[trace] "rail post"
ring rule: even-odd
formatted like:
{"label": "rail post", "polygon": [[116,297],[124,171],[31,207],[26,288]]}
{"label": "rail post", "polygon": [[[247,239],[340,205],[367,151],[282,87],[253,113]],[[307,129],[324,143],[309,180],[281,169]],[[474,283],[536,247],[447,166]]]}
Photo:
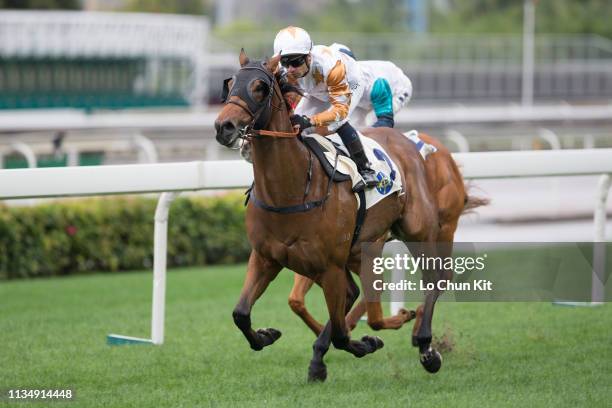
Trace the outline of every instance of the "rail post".
{"label": "rail post", "polygon": [[612,181],[610,174],[605,174],[600,177],[597,190],[595,211],[594,214],[594,225],[595,231],[593,251],[593,262],[592,283],[591,302],[596,305],[604,302],[604,281],[606,258],[606,239],[605,235],[606,219],[606,205],[608,194]]}
{"label": "rail post", "polygon": [[165,192],[160,195],[155,214],[154,241],[153,299],[152,304],[151,339],[153,344],[160,345],[164,343],[165,294],[166,284],[167,252],[167,236],[168,216],[170,207],[173,201],[179,194],[175,192]]}

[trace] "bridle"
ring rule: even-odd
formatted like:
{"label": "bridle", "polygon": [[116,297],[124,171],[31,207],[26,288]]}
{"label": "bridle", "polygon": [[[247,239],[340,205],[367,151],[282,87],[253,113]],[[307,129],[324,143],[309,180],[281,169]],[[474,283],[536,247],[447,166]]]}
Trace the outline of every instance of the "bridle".
{"label": "bridle", "polygon": [[[233,104],[239,107],[243,110],[251,117],[251,121],[242,128],[238,130],[239,135],[238,138],[244,142],[262,136],[291,138],[296,137],[299,133],[299,128],[295,128],[293,132],[287,132],[273,131],[262,129],[269,124],[272,114],[272,109],[280,110],[280,107],[275,106],[272,101],[277,84],[273,75],[265,67],[264,62],[254,62],[241,67],[237,74],[230,78],[225,79],[223,85],[222,99],[225,104]],[[251,92],[251,85],[256,80],[261,80],[268,86],[269,92],[262,101],[257,101],[253,99]],[[229,83],[232,79],[234,83],[231,90],[229,88]],[[237,96],[240,100],[231,99],[231,96]],[[265,75],[258,75],[262,73]]]}

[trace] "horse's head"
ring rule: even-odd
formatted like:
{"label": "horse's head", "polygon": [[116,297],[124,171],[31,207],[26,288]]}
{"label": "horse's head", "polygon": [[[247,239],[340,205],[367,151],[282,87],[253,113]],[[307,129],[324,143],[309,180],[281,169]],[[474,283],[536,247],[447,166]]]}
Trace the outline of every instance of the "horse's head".
{"label": "horse's head", "polygon": [[274,72],[280,60],[280,56],[273,57],[266,61],[250,61],[242,49],[239,58],[241,68],[233,77],[225,80],[223,84],[223,98],[225,105],[215,120],[216,138],[219,143],[229,148],[237,148],[240,143],[240,139],[244,137],[253,129],[257,130],[265,128],[270,123],[272,98],[274,94],[275,82]]}

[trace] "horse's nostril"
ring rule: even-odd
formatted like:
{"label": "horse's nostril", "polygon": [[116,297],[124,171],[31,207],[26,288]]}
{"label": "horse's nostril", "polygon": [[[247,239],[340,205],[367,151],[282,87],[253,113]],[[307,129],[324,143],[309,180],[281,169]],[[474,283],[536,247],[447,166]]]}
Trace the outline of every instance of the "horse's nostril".
{"label": "horse's nostril", "polygon": [[235,126],[232,122],[228,121],[227,121],[222,124],[222,128],[224,129],[225,133],[230,134],[234,133],[234,132],[236,128]]}
{"label": "horse's nostril", "polygon": [[225,146],[229,146],[233,143],[237,136],[236,127],[232,121],[227,120],[222,122],[215,122],[216,134],[216,138],[218,142]]}
{"label": "horse's nostril", "polygon": [[217,131],[217,135],[230,136],[235,132],[236,128],[236,127],[231,121],[227,120],[222,122],[216,121],[215,122],[215,130]]}

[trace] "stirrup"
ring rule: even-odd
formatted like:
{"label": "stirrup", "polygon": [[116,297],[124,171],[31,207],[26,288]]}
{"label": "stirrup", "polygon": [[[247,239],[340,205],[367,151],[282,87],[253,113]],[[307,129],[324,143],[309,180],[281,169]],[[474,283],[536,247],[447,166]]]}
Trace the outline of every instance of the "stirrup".
{"label": "stirrup", "polygon": [[363,169],[359,169],[359,172],[363,179],[365,183],[366,187],[374,187],[378,185],[379,181],[377,177],[376,176],[376,172],[370,168],[365,168]]}

